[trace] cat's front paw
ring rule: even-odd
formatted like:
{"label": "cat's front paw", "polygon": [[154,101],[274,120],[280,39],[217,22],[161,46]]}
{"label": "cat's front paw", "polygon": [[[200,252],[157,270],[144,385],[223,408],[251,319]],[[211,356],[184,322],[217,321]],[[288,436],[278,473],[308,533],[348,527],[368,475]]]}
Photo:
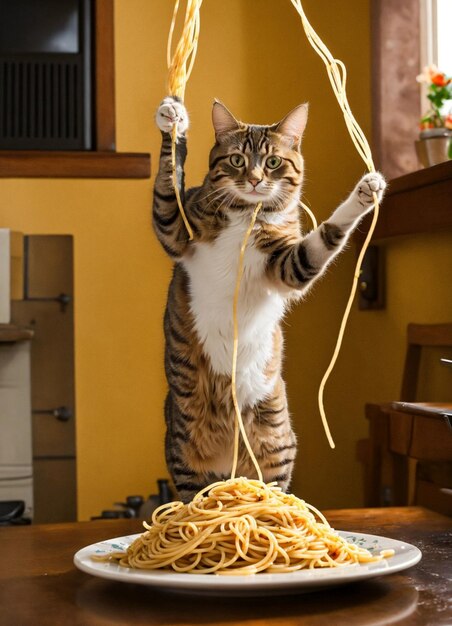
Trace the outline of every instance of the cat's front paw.
{"label": "cat's front paw", "polygon": [[374,204],[374,199],[373,194],[376,193],[378,201],[380,204],[383,197],[386,184],[384,177],[378,172],[376,172],[367,174],[361,179],[356,188],[358,200],[365,210],[372,208]]}
{"label": "cat's front paw", "polygon": [[161,103],[156,113],[156,121],[157,125],[161,131],[170,133],[177,123],[177,135],[183,135],[186,131],[189,124],[188,114],[184,104],[178,101],[169,95]]}

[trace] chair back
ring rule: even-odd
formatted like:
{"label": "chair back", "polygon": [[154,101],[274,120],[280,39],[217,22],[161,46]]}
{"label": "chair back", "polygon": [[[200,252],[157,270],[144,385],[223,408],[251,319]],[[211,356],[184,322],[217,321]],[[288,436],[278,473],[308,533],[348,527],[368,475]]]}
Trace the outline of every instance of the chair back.
{"label": "chair back", "polygon": [[420,364],[421,360],[422,348],[427,347],[452,347],[452,324],[416,324],[412,323],[407,326],[407,349],[403,374],[400,400],[406,402],[415,402],[418,384]]}

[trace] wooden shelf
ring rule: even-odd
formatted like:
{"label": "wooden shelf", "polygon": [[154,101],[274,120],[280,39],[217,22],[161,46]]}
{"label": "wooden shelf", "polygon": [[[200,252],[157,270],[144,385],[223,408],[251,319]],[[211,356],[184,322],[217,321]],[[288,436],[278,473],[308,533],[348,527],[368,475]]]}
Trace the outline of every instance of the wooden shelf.
{"label": "wooden shelf", "polygon": [[[381,207],[380,217],[373,237],[372,242],[396,236],[418,233],[430,232],[452,227],[452,160],[435,166],[414,172],[390,181],[386,195]],[[370,224],[370,216],[362,224],[355,236],[358,243],[362,244]]]}
{"label": "wooden shelf", "polygon": [[36,177],[55,178],[149,178],[151,174],[151,159],[149,153],[120,153],[112,151],[95,152],[28,151],[0,151],[0,177],[17,178],[32,178]]}
{"label": "wooden shelf", "polygon": [[10,343],[19,341],[28,340],[32,339],[34,333],[31,329],[24,327],[17,326],[12,324],[0,324],[0,343]]}

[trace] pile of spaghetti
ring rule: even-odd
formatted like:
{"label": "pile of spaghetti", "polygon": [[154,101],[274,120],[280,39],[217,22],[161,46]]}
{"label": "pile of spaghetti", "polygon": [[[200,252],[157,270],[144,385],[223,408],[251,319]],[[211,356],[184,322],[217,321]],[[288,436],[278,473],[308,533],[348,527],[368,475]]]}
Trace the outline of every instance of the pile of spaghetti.
{"label": "pile of spaghetti", "polygon": [[304,569],[343,566],[380,560],[391,555],[393,551],[383,551],[378,555],[372,555],[368,550],[346,541],[333,530],[320,512],[295,496],[283,493],[275,484],[266,484],[258,480],[237,478],[212,484],[200,493],[188,504],[174,502],[161,506],[154,512],[151,525],[144,523],[147,530],[134,541],[125,552],[114,552],[100,559],[117,560],[121,566],[150,570],[170,569],[176,572],[198,574],[239,575],[255,574],[259,572],[282,573]]}

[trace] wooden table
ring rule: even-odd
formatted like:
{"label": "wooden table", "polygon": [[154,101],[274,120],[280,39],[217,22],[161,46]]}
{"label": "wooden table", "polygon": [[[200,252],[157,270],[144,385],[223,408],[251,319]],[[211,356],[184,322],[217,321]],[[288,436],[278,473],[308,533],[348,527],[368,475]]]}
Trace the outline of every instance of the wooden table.
{"label": "wooden table", "polygon": [[0,528],[0,626],[57,626],[150,625],[181,626],[214,624],[218,626],[240,624],[248,626],[371,626],[407,625],[450,626],[452,622],[452,568],[451,563],[452,519],[417,507],[395,508],[342,510],[326,512],[327,517],[335,528],[383,535],[413,543],[423,551],[423,559],[417,566],[400,573],[351,585],[311,593],[280,597],[243,598],[200,597],[165,593],[143,586],[121,583],[92,577],[76,569],[72,562],[74,553],[80,548],[100,540],[141,531],[140,524],[137,520],[118,520]]}

